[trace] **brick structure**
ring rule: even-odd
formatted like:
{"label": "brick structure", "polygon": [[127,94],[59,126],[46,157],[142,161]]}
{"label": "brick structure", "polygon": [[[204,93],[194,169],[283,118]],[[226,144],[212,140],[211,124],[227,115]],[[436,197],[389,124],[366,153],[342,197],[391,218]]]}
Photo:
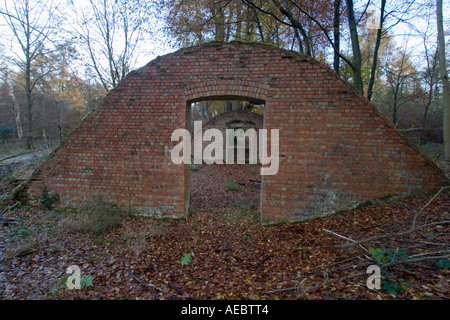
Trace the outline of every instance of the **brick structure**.
{"label": "brick structure", "polygon": [[265,105],[265,129],[276,128],[280,130],[280,167],[277,175],[263,177],[261,197],[261,223],[305,220],[330,214],[338,210],[351,208],[368,200],[394,195],[406,195],[438,187],[443,182],[444,174],[412,144],[364,98],[357,94],[328,67],[308,58],[289,51],[259,44],[210,43],[181,50],[154,60],[142,68],[131,72],[125,80],[107,96],[102,106],[93,112],[37,172],[25,190],[31,198],[39,197],[45,185],[51,193],[59,193],[62,205],[70,206],[79,205],[95,194],[113,204],[151,216],[183,217],[189,203],[189,166],[173,165],[170,158],[171,150],[177,142],[170,142],[173,130],[186,127],[190,103],[203,100],[240,99]]}

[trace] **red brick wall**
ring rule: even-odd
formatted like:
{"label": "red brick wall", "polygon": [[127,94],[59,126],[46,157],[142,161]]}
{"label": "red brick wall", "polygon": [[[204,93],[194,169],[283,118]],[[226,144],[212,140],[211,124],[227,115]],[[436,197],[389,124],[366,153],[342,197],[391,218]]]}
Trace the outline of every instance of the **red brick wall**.
{"label": "red brick wall", "polygon": [[434,188],[441,184],[444,177],[441,171],[401,135],[388,120],[381,116],[367,100],[354,93],[353,89],[341,81],[331,69],[312,60],[288,51],[257,44],[222,44],[212,43],[186,49],[155,59],[146,66],[131,73],[122,84],[108,95],[103,105],[90,115],[60,149],[56,151],[26,190],[31,197],[39,196],[45,185],[51,192],[60,194],[62,205],[79,205],[95,194],[113,204],[151,215],[182,217],[185,211],[189,170],[171,163],[170,154],[172,147],[178,143],[169,141],[173,130],[186,127],[187,103],[204,99],[237,98],[265,103],[265,129],[280,129],[280,167],[277,176],[264,176],[261,205],[263,223],[303,220],[326,215],[338,210],[350,208],[368,200],[393,195],[405,195]]}

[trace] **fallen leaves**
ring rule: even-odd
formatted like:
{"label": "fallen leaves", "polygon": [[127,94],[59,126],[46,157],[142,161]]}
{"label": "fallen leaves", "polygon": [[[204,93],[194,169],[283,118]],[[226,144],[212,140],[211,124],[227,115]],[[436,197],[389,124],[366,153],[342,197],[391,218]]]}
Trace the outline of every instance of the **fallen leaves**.
{"label": "fallen leaves", "polygon": [[[391,294],[386,290],[373,291],[366,288],[367,256],[373,256],[356,246],[344,248],[335,247],[348,242],[323,230],[328,230],[351,239],[361,239],[408,229],[416,211],[429,201],[429,197],[418,197],[355,210],[308,222],[265,227],[260,225],[255,208],[249,205],[255,195],[246,194],[244,186],[241,192],[227,192],[225,188],[221,188],[223,194],[239,197],[240,204],[236,205],[236,198],[226,198],[223,203],[210,200],[211,210],[200,206],[185,220],[169,221],[124,217],[104,233],[89,232],[79,228],[66,228],[71,212],[49,212],[37,209],[18,208],[4,215],[18,219],[18,223],[1,225],[0,234],[0,299],[254,299],[450,299],[449,270],[443,260],[437,265],[420,261],[401,272],[397,268],[389,280],[396,294]],[[380,259],[393,259],[396,247],[400,247],[408,256],[429,254],[439,250],[448,250],[449,228],[436,222],[449,219],[450,195],[444,192],[425,208],[416,223],[429,225],[413,235],[406,235],[393,242],[387,238],[371,241],[370,246]],[[59,285],[69,265],[78,265],[83,274],[92,275],[92,286],[79,290],[70,290]],[[15,254],[7,254],[21,248]],[[398,250],[395,257],[401,257]]]}

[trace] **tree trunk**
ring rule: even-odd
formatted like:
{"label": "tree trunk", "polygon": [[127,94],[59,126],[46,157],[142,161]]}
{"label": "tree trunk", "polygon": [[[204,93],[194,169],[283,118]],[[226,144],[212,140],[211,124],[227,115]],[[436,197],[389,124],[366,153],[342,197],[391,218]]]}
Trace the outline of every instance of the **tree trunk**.
{"label": "tree trunk", "polygon": [[353,74],[353,82],[356,88],[359,93],[364,94],[364,90],[363,85],[361,71],[361,63],[362,63],[360,47],[357,29],[357,26],[355,18],[353,0],[346,0],[347,8],[348,21],[350,32],[351,41],[353,56],[352,68]]}
{"label": "tree trunk", "polygon": [[[236,10],[236,27],[235,40],[241,40],[242,38],[242,7],[241,5],[237,5]],[[230,23],[230,27],[231,29],[231,25]]]}
{"label": "tree trunk", "polygon": [[[254,15],[254,16],[258,29],[261,40],[263,43],[267,41],[265,39],[264,36],[263,30],[262,28],[261,21],[260,21],[258,13],[254,7],[252,7],[252,8]],[[267,42],[269,42],[268,40]]]}
{"label": "tree trunk", "polygon": [[340,58],[338,52],[339,54],[340,48],[340,8],[341,0],[335,0],[334,3],[334,18],[333,22],[334,38],[334,43],[335,47],[334,52],[334,58],[333,67],[337,74],[341,73],[340,72]]}
{"label": "tree trunk", "polygon": [[367,98],[370,102],[372,96],[374,81],[375,83],[375,78],[376,72],[379,48],[381,43],[382,30],[384,19],[384,14],[386,2],[386,0],[382,0],[381,4],[380,23],[379,27],[377,31],[377,35],[376,42],[375,46],[370,78],[367,91]]}
{"label": "tree trunk", "polygon": [[32,105],[32,99],[31,94],[32,90],[31,85],[31,63],[28,58],[30,54],[27,54],[27,58],[25,74],[25,89],[26,99],[27,121],[27,148],[31,150],[32,149],[34,149],[33,136],[33,125],[32,120],[33,122]]}
{"label": "tree trunk", "polygon": [[14,88],[12,80],[10,79],[8,75],[6,76],[6,80],[8,87],[8,93],[11,99],[14,114],[17,136],[18,140],[22,140],[23,138],[23,130],[21,121],[20,108],[14,93]]}
{"label": "tree trunk", "polygon": [[441,78],[443,89],[443,124],[444,156],[446,161],[450,160],[450,105],[450,88],[446,64],[445,46],[445,42],[443,24],[442,0],[437,0],[437,19],[439,58],[439,70]]}
{"label": "tree trunk", "polygon": [[425,47],[426,52],[427,66],[427,72],[430,78],[429,80],[428,87],[429,90],[427,95],[427,99],[424,106],[424,114],[422,122],[420,142],[422,143],[425,139],[425,132],[427,116],[434,96],[437,90],[437,86],[435,82],[436,78],[437,57],[439,53],[438,48],[433,56],[431,63],[429,56],[427,52],[427,48]]}
{"label": "tree trunk", "polygon": [[229,112],[232,111],[232,105],[231,101],[222,101],[223,113]]}
{"label": "tree trunk", "polygon": [[213,12],[213,16],[215,28],[215,40],[223,42],[225,39],[225,18],[223,10],[224,9],[219,6],[221,5],[214,5]]}

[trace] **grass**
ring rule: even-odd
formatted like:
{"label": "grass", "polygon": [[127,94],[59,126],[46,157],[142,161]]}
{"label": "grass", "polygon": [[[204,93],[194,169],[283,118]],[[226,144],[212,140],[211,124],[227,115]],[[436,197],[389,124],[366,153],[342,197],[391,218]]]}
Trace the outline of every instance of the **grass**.
{"label": "grass", "polygon": [[235,201],[232,206],[232,210],[227,211],[220,214],[220,220],[225,221],[231,225],[235,225],[240,224],[246,221],[250,221],[258,223],[259,219],[259,213],[256,209],[255,205],[254,205],[247,201]]}
{"label": "grass", "polygon": [[237,201],[233,203],[232,206],[234,209],[238,209],[244,211],[248,211],[256,208],[254,205],[247,201]]}
{"label": "grass", "polygon": [[242,189],[234,183],[232,182],[227,182],[225,186],[227,191],[240,192],[242,191]]}
{"label": "grass", "polygon": [[59,222],[62,229],[83,232],[87,232],[95,234],[102,234],[107,232],[107,231],[119,226],[123,217],[127,214],[117,207],[109,206],[99,197],[94,197],[91,201],[81,209],[77,210],[73,213],[69,214]]}

